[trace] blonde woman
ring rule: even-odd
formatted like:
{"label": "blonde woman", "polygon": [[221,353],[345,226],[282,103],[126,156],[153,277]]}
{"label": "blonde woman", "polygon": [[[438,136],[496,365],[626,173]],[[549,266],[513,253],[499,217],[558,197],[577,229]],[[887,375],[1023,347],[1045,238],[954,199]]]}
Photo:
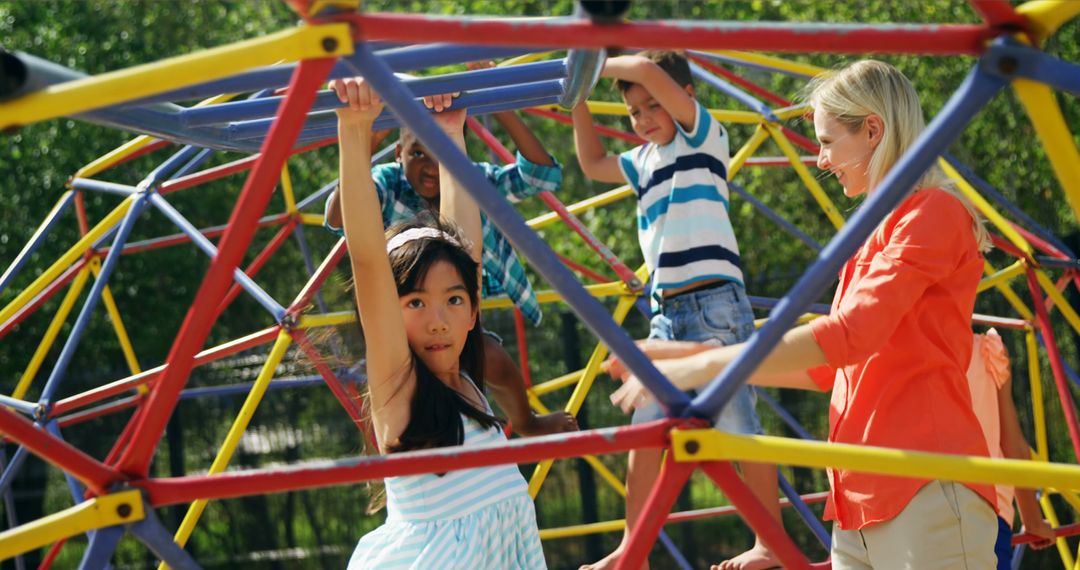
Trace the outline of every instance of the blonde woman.
{"label": "blonde woman", "polygon": [[[953,454],[987,456],[987,447],[972,407],[965,373],[972,351],[970,321],[989,237],[973,207],[934,169],[926,173],[906,198],[890,213],[843,268],[830,315],[790,330],[749,381],[764,386],[831,391],[829,441]],[[870,474],[830,468],[831,491],[824,515],[833,521],[832,565],[834,569],[899,568],[994,568],[996,524],[994,487]],[[848,198],[872,192],[925,127],[918,97],[909,81],[891,65],[868,59],[814,80],[808,91],[820,148],[818,167],[837,176]],[[741,345],[716,348],[686,343],[646,347],[659,366],[681,390],[710,383],[741,351]],[[627,381],[611,398],[619,406],[632,407],[649,398],[641,384],[614,361],[608,368]]]}

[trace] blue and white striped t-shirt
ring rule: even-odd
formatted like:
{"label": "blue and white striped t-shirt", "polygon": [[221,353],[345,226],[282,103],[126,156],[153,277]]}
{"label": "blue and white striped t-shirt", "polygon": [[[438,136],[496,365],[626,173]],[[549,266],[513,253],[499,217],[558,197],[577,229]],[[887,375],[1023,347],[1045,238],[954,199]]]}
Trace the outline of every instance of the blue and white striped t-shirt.
{"label": "blue and white striped t-shirt", "polygon": [[729,193],[726,181],[730,158],[727,131],[697,102],[694,128],[687,132],[676,122],[677,134],[669,144],[661,146],[649,143],[621,154],[619,162],[623,175],[638,195],[638,233],[640,246],[650,273],[650,292],[657,301],[662,290],[678,288],[709,279],[723,279],[743,283],[738,246],[729,215]]}

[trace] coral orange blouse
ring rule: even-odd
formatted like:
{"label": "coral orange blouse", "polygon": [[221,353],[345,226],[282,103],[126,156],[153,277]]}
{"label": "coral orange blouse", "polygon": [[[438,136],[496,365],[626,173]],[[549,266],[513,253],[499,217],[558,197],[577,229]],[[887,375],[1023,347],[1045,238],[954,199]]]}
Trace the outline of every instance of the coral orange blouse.
{"label": "coral orange blouse", "polygon": [[[808,371],[822,390],[831,390],[829,441],[941,453],[988,456],[986,443],[974,411],[965,373],[972,353],[971,317],[983,263],[972,229],[972,219],[958,199],[939,189],[922,189],[911,194],[886,218],[842,270],[830,315],[811,322],[812,331],[829,364]],[[855,530],[891,519],[900,513],[927,480],[828,469],[831,491],[824,514],[846,530]],[[966,485],[994,505],[995,493],[991,485]]]}

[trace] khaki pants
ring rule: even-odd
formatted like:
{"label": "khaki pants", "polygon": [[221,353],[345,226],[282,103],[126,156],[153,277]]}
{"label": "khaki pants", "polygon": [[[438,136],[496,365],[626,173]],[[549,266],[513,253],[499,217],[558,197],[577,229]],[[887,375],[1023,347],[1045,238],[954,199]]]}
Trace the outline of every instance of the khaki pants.
{"label": "khaki pants", "polygon": [[832,569],[837,570],[888,570],[897,569],[934,570],[938,569],[993,570],[996,566],[995,544],[997,525],[995,512],[980,496],[960,483],[933,481],[921,488],[901,513],[891,520],[857,530],[841,530],[834,524],[832,539]]}

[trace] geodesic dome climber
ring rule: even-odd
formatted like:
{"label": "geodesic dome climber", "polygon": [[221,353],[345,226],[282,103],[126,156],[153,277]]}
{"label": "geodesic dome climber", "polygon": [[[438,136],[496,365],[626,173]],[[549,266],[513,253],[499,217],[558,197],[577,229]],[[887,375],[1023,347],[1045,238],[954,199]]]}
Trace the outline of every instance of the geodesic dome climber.
{"label": "geodesic dome climber", "polygon": [[[1005,86],[1013,86],[1037,130],[1073,212],[1080,218],[1080,158],[1051,89],[1080,94],[1080,65],[1053,58],[1034,47],[1080,12],[1080,2],[1044,0],[1013,8],[1004,0],[970,0],[984,21],[978,25],[751,24],[723,22],[620,22],[615,16],[535,19],[457,18],[357,13],[357,1],[290,0],[304,24],[269,36],[88,78],[24,54],[3,54],[12,90],[0,107],[0,128],[9,129],[66,115],[143,134],[75,173],[57,204],[0,278],[0,292],[9,285],[73,204],[82,236],[0,311],[0,337],[66,288],[64,299],[18,384],[0,399],[0,433],[20,446],[0,474],[0,492],[9,492],[14,475],[31,452],[65,474],[74,506],[19,525],[8,507],[12,529],[0,534],[0,558],[48,547],[47,568],[69,536],[89,534],[82,567],[106,567],[121,537],[130,532],[171,567],[199,567],[184,547],[208,501],[438,471],[451,459],[455,468],[537,462],[529,490],[536,496],[553,460],[583,456],[617,489],[621,484],[594,456],[643,448],[668,449],[667,463],[620,567],[639,564],[659,536],[682,566],[686,563],[660,531],[664,522],[715,513],[666,514],[693,472],[701,470],[720,487],[746,522],[770,545],[787,568],[809,568],[809,562],[736,476],[729,461],[742,460],[1043,488],[1045,516],[1058,525],[1047,495],[1053,491],[1080,512],[1080,466],[1050,462],[1037,360],[1040,339],[1050,363],[1074,451],[1080,457],[1080,433],[1069,385],[1080,383],[1057,349],[1048,305],[1080,333],[1080,317],[1061,292],[1080,283],[1076,253],[958,162],[945,155],[942,164],[995,227],[997,245],[1018,259],[1003,270],[988,266],[982,290],[995,289],[1008,299],[1016,316],[975,316],[975,322],[1021,330],[1026,336],[1037,430],[1033,461],[959,457],[761,436],[736,436],[713,431],[701,419],[722,407],[787,329],[808,312],[845,261],[981,108]],[[555,289],[540,298],[567,303],[601,340],[586,368],[532,387],[533,397],[574,386],[565,409],[577,413],[609,348],[616,353],[668,409],[670,418],[653,423],[510,441],[506,446],[435,450],[243,471],[226,471],[252,415],[268,389],[286,387],[274,380],[276,367],[294,342],[317,365],[318,380],[287,385],[325,384],[358,425],[362,418],[357,386],[327,364],[307,331],[354,320],[353,314],[306,310],[346,250],[340,242],[316,265],[300,228],[323,221],[304,209],[325,197],[333,182],[298,201],[286,165],[289,157],[334,142],[336,96],[318,88],[330,77],[365,75],[390,108],[378,126],[408,125],[444,167],[465,184],[486,213]],[[838,231],[823,247],[734,183],[732,189],[820,254],[788,294],[779,300],[755,299],[760,307],[773,309],[740,359],[692,401],[663,378],[618,325],[635,306],[647,272],[628,268],[574,216],[631,194],[625,187],[569,207],[544,194],[553,212],[526,223],[449,142],[416,101],[417,96],[458,90],[472,115],[521,108],[564,123],[567,117],[547,107],[580,102],[595,82],[604,46],[621,45],[630,37],[638,47],[690,48],[698,77],[752,110],[714,112],[723,121],[757,124],[754,134],[733,158],[730,175],[747,165],[792,167]],[[843,220],[805,164],[816,145],[783,124],[806,111],[720,64],[811,76],[822,70],[753,52],[780,52],[969,54],[979,56],[968,77],[910,152],[848,221]],[[115,271],[124,269],[123,255],[190,242],[213,259],[163,365],[142,371],[108,284]],[[149,464],[194,367],[273,342],[256,381],[213,393],[246,392],[246,399],[206,476],[150,477]],[[59,397],[70,361],[101,302],[123,348],[130,375],[85,392]],[[227,226],[198,229],[169,203],[168,194],[248,171]],[[262,265],[294,235],[311,268],[310,280],[284,305],[255,280]],[[228,304],[243,291],[270,314],[269,327],[213,348],[202,349],[211,327]],[[94,458],[64,441],[63,429],[123,409],[135,411],[105,459]],[[561,219],[572,226],[619,278],[612,282],[595,270],[558,257],[532,230]],[[175,145],[180,149],[133,186],[93,178],[122,162]],[[94,282],[35,401],[26,396],[91,275]],[[127,240],[141,212],[152,207],[167,217],[182,233],[139,242]],[[481,60],[505,60],[497,68],[401,80],[393,72]],[[85,191],[117,195],[121,203],[94,224],[81,206]],[[279,226],[277,233],[247,267],[239,268],[258,226]],[[176,504],[191,504],[180,529],[167,529],[155,511]],[[789,484],[782,487],[824,545],[830,538]],[[225,150],[251,156],[199,171],[211,154]],[[1076,562],[1064,539],[1076,526],[1059,527],[1059,553],[1068,568]],[[1026,306],[1009,282],[1023,274],[1034,304]],[[272,192],[280,185],[286,211],[265,215]],[[769,139],[785,155],[779,159],[752,156]],[[505,149],[474,120],[469,125],[505,159]],[[612,315],[595,299],[600,295],[619,298]],[[573,48],[565,59],[545,59],[545,50]],[[619,106],[592,102],[594,112],[620,113]],[[489,311],[511,306],[505,299],[490,299]],[[570,269],[599,283],[584,288]],[[185,108],[173,102],[205,98],[203,103]],[[549,538],[583,529],[547,530]],[[252,94],[235,101],[219,93]],[[607,135],[634,138],[607,128]]]}

